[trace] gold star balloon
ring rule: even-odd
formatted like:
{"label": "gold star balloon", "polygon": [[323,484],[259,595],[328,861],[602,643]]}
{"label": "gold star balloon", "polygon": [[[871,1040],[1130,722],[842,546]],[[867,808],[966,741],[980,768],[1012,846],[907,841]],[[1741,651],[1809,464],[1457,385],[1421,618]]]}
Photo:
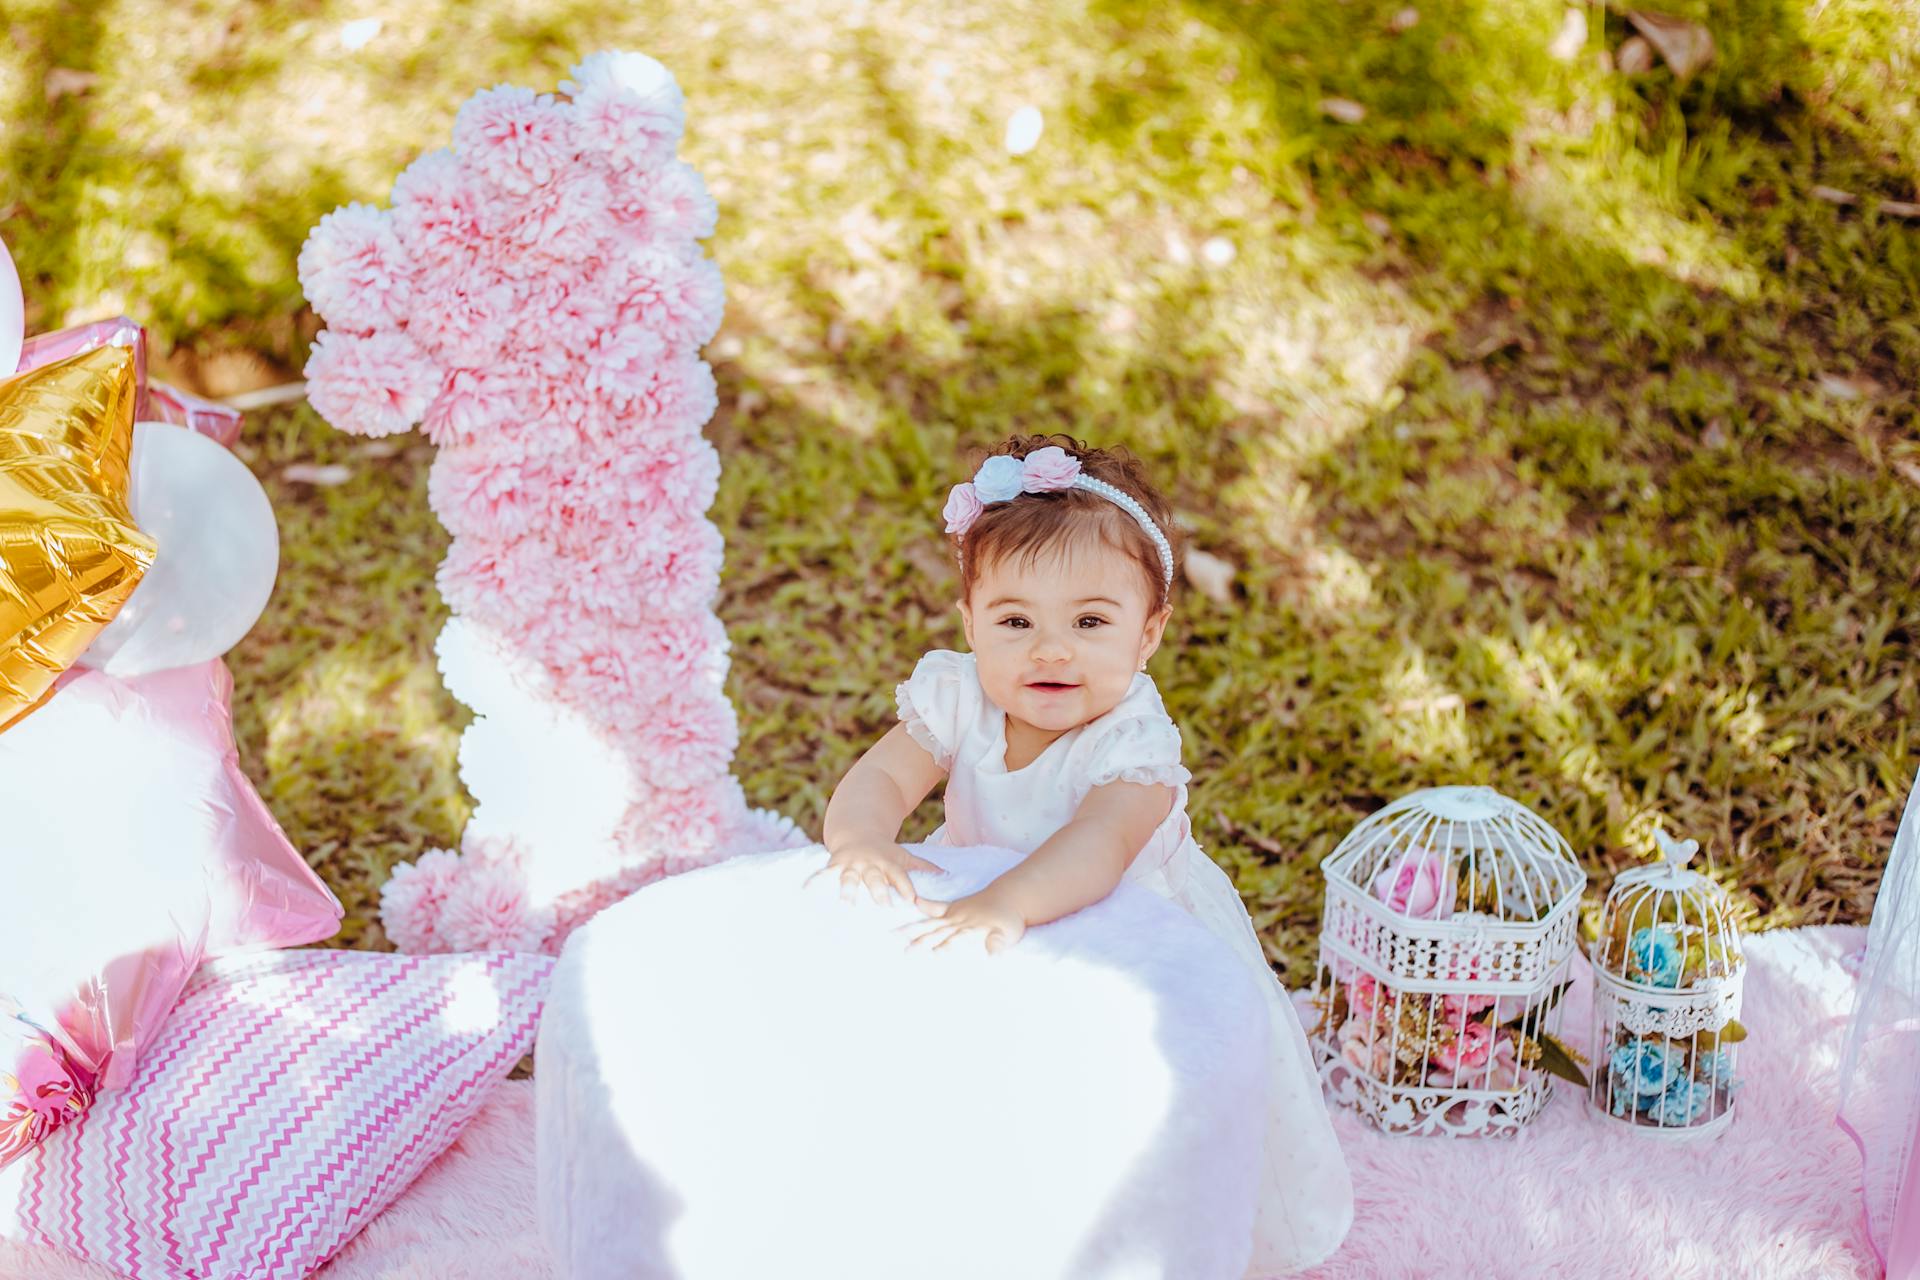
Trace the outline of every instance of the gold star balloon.
{"label": "gold star balloon", "polygon": [[0,730],[35,707],[124,603],[153,561],[156,545],[136,526],[127,503],[136,387],[134,353],[126,347],[101,347],[0,381]]}

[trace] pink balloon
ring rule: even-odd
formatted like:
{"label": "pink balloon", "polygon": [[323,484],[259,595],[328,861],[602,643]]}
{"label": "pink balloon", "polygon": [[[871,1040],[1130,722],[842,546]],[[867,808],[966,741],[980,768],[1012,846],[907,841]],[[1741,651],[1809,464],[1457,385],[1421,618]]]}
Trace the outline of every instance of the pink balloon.
{"label": "pink balloon", "polygon": [[149,380],[147,372],[147,342],[144,328],[125,316],[28,337],[22,344],[17,368],[21,373],[103,345],[130,347],[135,354],[136,392],[135,418],[140,421],[159,421],[183,426],[208,436],[231,449],[244,423],[241,411],[188,393],[161,382]]}
{"label": "pink balloon", "polygon": [[17,270],[4,241],[0,241],[0,376],[9,376],[18,368],[24,331],[24,313],[22,292]]}
{"label": "pink balloon", "polygon": [[[77,667],[62,676],[48,702],[0,735],[0,775],[8,780],[7,823],[27,856],[7,862],[9,926],[0,932],[0,1013],[21,1017],[57,1045],[74,1080],[106,1091],[125,1083],[203,957],[309,943],[336,932],[341,905],[288,841],[238,764],[231,727],[231,675],[219,660],[123,680]],[[43,1074],[54,1069],[42,1046],[27,1046],[41,1055],[30,1064],[0,1060],[0,1082],[35,1064]]]}

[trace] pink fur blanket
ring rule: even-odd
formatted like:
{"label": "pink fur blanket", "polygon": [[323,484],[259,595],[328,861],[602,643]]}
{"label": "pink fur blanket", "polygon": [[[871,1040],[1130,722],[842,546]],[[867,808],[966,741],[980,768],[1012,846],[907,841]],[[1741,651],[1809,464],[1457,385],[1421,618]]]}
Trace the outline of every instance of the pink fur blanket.
{"label": "pink fur blanket", "polygon": [[[1383,1138],[1344,1113],[1336,1118],[1359,1194],[1357,1221],[1342,1250],[1313,1277],[1441,1276],[1586,1278],[1869,1277],[1878,1274],[1863,1232],[1856,1151],[1833,1123],[1836,1060],[1855,986],[1841,959],[1864,939],[1862,929],[1835,927],[1774,932],[1749,939],[1750,973],[1741,1020],[1749,1027],[1736,1120],[1718,1139],[1676,1145],[1606,1127],[1569,1088],[1523,1136],[1506,1141]],[[558,1280],[544,1254],[533,1218],[532,1085],[506,1083],[460,1141],[321,1273],[322,1280],[447,1280],[511,1275],[520,1280]],[[0,1276],[8,1280],[112,1280],[107,1272],[0,1242]],[[1566,1029],[1582,1043],[1589,1002],[1584,980],[1570,993]],[[833,1274],[830,1259],[816,1269],[795,1263],[794,1280]]]}

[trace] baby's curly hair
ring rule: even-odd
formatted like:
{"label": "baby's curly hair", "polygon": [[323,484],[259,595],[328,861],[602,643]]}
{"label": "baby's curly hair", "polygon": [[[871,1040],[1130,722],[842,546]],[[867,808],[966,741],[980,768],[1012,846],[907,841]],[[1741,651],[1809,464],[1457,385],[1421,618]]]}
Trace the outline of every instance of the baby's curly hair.
{"label": "baby's curly hair", "polygon": [[[1045,552],[1085,539],[1096,539],[1136,561],[1145,577],[1155,609],[1171,604],[1172,587],[1166,583],[1159,551],[1138,523],[1112,501],[1085,490],[1069,489],[1051,492],[1021,494],[1016,500],[988,505],[965,534],[948,536],[959,565],[963,598],[970,598],[982,566],[1020,555],[1029,567]],[[1174,558],[1174,582],[1179,580],[1185,547],[1168,502],[1147,479],[1142,464],[1123,448],[1097,448],[1063,433],[1014,435],[974,459],[976,469],[986,458],[1003,455],[1019,459],[1053,445],[1077,459],[1084,474],[1117,487],[1136,500],[1168,539]]]}

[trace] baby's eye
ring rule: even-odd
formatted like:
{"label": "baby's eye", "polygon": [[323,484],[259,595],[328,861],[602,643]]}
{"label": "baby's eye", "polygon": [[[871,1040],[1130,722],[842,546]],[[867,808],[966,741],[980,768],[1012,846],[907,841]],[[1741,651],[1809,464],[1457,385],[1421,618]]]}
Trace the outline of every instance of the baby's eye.
{"label": "baby's eye", "polygon": [[1084,629],[1092,629],[1106,624],[1106,620],[1096,615],[1086,615],[1079,619],[1079,624]]}
{"label": "baby's eye", "polygon": [[1025,629],[1029,624],[1027,620],[1023,617],[1017,616],[1010,616],[1001,620],[1001,625],[1005,626],[1014,627],[1018,629]]}

